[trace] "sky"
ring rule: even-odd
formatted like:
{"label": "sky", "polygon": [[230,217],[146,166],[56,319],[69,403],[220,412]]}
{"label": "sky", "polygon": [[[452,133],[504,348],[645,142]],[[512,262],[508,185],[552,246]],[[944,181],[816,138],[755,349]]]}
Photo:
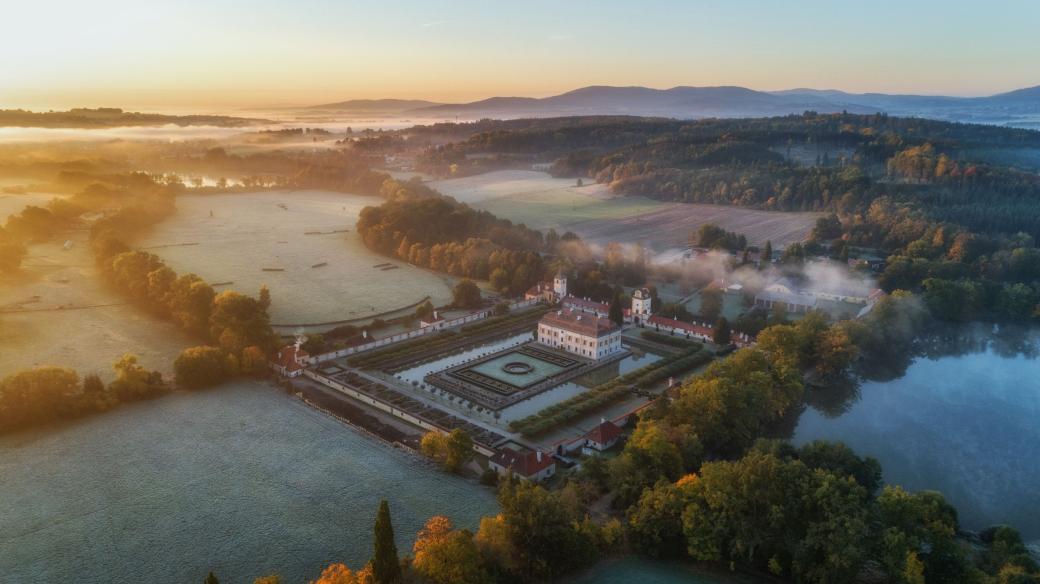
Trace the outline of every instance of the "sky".
{"label": "sky", "polygon": [[304,105],[358,98],[419,98],[445,102],[469,101],[497,95],[548,96],[586,85],[642,85],[652,87],[738,85],[763,90],[807,87],[844,90],[959,95],[986,95],[1039,84],[1040,2],[1033,0],[884,0],[867,2],[839,0],[688,0],[684,1],[548,0],[397,1],[291,0],[6,0],[0,14],[5,25],[0,33],[0,107],[55,108],[77,106],[220,108]]}

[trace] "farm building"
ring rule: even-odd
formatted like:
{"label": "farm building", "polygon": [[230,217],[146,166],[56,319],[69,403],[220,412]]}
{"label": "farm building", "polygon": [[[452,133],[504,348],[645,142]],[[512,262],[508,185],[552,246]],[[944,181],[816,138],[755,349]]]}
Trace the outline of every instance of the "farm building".
{"label": "farm building", "polygon": [[802,293],[771,290],[767,288],[755,296],[755,306],[761,307],[767,309],[772,309],[775,305],[779,304],[783,305],[788,312],[795,313],[804,313],[814,309],[817,303],[817,298],[811,295]]}

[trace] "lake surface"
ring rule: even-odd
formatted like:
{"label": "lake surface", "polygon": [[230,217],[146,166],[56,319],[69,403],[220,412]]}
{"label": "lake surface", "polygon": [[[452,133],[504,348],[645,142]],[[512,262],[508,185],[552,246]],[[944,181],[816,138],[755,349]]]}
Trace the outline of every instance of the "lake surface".
{"label": "lake surface", "polygon": [[999,339],[983,339],[967,350],[959,349],[957,355],[918,358],[900,379],[886,382],[867,382],[860,387],[860,397],[843,416],[829,418],[810,408],[803,413],[793,439],[798,445],[815,439],[842,440],[860,454],[877,457],[884,468],[884,481],[914,490],[933,489],[941,491],[957,507],[962,527],[975,530],[997,523],[1007,523],[1019,529],[1027,540],[1040,539],[1040,497],[1035,486],[1040,483],[1040,360],[1036,356],[1036,335],[1034,330],[1012,351]]}
{"label": "lake surface", "polygon": [[216,290],[232,289],[254,295],[262,284],[270,287],[272,302],[270,311],[272,322],[281,333],[295,333],[296,326],[369,318],[419,303],[429,296],[436,307],[451,302],[454,279],[374,253],[365,246],[355,228],[360,211],[366,206],[380,204],[380,198],[313,190],[183,196],[177,198],[177,213],[160,223],[134,245],[138,248],[157,254],[179,273],[194,272],[212,284],[227,283]]}
{"label": "lake surface", "polygon": [[0,521],[0,580],[11,582],[200,582],[211,568],[223,582],[240,583],[277,571],[288,584],[314,579],[328,562],[341,561],[358,568],[370,557],[372,524],[380,497],[388,497],[400,551],[410,550],[414,535],[433,514],[446,514],[460,526],[477,528],[480,516],[497,510],[491,490],[439,471],[416,458],[372,440],[264,384],[241,382],[207,392],[183,393],[124,408],[55,429],[0,438],[0,498],[5,506]]}

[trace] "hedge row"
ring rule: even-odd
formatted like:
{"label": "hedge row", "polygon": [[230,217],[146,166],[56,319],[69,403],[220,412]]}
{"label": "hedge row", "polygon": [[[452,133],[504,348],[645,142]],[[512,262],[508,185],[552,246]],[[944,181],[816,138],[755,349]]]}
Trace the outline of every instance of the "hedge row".
{"label": "hedge row", "polygon": [[353,367],[366,368],[375,368],[404,356],[409,353],[447,347],[465,339],[482,334],[499,327],[506,327],[525,320],[541,316],[544,311],[531,311],[521,313],[495,317],[462,326],[460,332],[444,331],[432,336],[421,337],[417,339],[392,345],[386,348],[363,353],[348,358],[348,364]]}
{"label": "hedge row", "polygon": [[386,348],[363,353],[349,357],[347,361],[350,366],[362,368],[369,368],[400,357],[407,353],[430,348],[453,341],[459,336],[453,331],[442,331],[433,335],[421,337],[417,339],[394,344]]}
{"label": "hedge row", "polygon": [[529,436],[535,435],[583,416],[598,408],[616,401],[630,392],[633,385],[645,389],[666,378],[708,363],[712,358],[711,352],[702,350],[699,345],[678,354],[667,357],[593,388],[569,399],[549,406],[532,415],[510,423],[510,430]]}

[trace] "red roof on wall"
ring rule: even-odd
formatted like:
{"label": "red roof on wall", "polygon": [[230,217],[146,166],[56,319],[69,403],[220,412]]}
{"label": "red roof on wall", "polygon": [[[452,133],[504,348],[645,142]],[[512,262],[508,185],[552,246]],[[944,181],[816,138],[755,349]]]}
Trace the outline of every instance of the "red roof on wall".
{"label": "red roof on wall", "polygon": [[694,334],[705,335],[709,337],[713,335],[713,330],[705,326],[698,325],[677,320],[663,317],[657,315],[653,315],[648,319],[647,324],[654,325],[682,330]]}

